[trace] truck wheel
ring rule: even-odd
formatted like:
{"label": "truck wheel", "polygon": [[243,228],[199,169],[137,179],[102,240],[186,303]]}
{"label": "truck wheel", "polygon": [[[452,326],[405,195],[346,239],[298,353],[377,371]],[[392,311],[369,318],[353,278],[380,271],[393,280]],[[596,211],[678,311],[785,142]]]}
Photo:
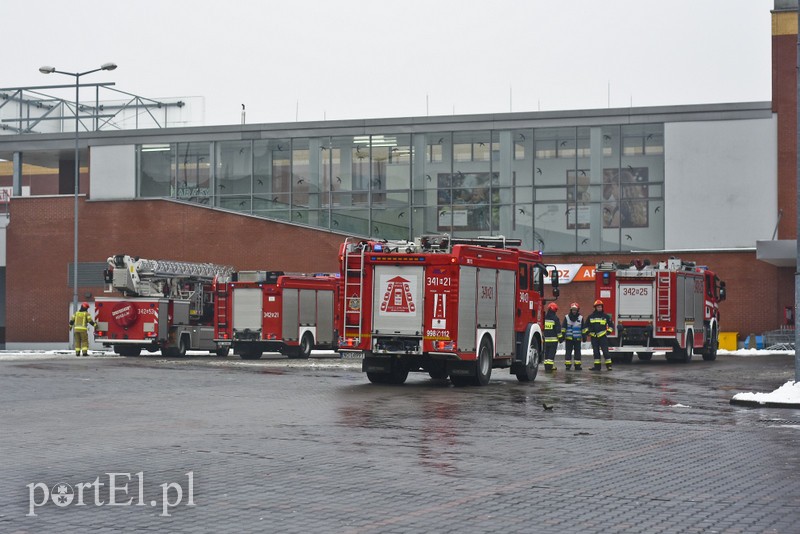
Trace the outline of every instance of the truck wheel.
{"label": "truck wheel", "polygon": [[631,364],[633,359],[633,353],[625,353],[621,355],[619,359],[621,363],[626,364]]}
{"label": "truck wheel", "polygon": [[261,358],[262,354],[260,350],[250,347],[240,349],[240,353],[241,359],[246,360],[256,360]]}
{"label": "truck wheel", "polygon": [[457,376],[450,375],[450,380],[454,387],[463,387],[469,385],[473,383],[473,377]]}
{"label": "truck wheel", "polygon": [[128,357],[138,357],[141,352],[141,348],[133,346],[115,346],[114,351],[118,354]]}
{"label": "truck wheel", "polygon": [[484,386],[488,384],[491,377],[493,358],[491,343],[485,335],[480,344],[476,364],[476,372],[472,383],[477,386]]}
{"label": "truck wheel", "polygon": [[717,354],[719,341],[718,340],[718,334],[716,328],[712,330],[711,340],[710,338],[708,348],[704,352],[702,357],[704,361],[715,361]]}
{"label": "truck wheel", "polygon": [[288,357],[292,359],[307,359],[310,357],[314,344],[314,340],[313,335],[309,332],[305,332],[302,337],[299,346],[295,347],[286,347],[285,352]]}
{"label": "truck wheel", "polygon": [[430,377],[435,380],[442,380],[447,379],[448,375],[445,363],[441,361],[441,363],[437,362],[436,364],[432,364],[427,370]]}
{"label": "truck wheel", "polygon": [[226,347],[222,348],[217,348],[215,352],[215,354],[219,357],[227,357],[230,351],[229,347]]}
{"label": "truck wheel", "polygon": [[366,374],[368,379],[371,383],[378,384],[384,384],[389,383],[389,378],[390,380],[391,375],[387,373],[380,373],[367,371]]}
{"label": "truck wheel", "polygon": [[652,353],[646,352],[648,353],[637,353],[637,356],[639,360],[644,361],[650,361],[652,358]]}
{"label": "truck wheel", "polygon": [[528,360],[528,364],[518,370],[515,374],[519,382],[529,382],[535,380],[538,370],[541,355],[538,342],[534,337],[531,340],[532,345],[529,347],[530,355]]}
{"label": "truck wheel", "polygon": [[177,357],[185,357],[187,353],[188,345],[189,345],[188,336],[183,335],[185,336],[181,336],[175,355]]}
{"label": "truck wheel", "polygon": [[396,361],[393,364],[392,371],[389,377],[389,383],[399,385],[403,384],[407,379],[409,372],[408,368],[403,365],[400,362]]}
{"label": "truck wheel", "polygon": [[666,357],[669,362],[678,363],[688,363],[691,359],[693,351],[692,345],[688,340],[692,338],[691,331],[687,334],[687,345],[685,348],[681,348],[678,341],[674,341],[674,347],[671,353],[667,353]]}

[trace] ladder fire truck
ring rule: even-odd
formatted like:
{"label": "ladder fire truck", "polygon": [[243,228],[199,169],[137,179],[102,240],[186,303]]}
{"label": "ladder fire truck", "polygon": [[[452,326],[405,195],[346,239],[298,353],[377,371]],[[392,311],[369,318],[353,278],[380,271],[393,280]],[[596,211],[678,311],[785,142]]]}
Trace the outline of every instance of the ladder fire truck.
{"label": "ladder fire truck", "polygon": [[719,303],[726,298],[725,284],[708,268],[674,258],[653,265],[647,260],[635,260],[627,267],[608,262],[597,264],[595,275],[595,296],[604,302],[604,311],[611,315],[617,329],[608,337],[613,359],[629,363],[635,353],[642,360],[650,360],[655,351],[665,351],[668,361],[689,362],[696,353],[701,354],[704,360],[716,360],[719,331]]}
{"label": "ladder fire truck", "polygon": [[213,287],[218,280],[224,280],[233,270],[230,266],[163,260],[151,260],[125,255],[116,255],[108,258],[108,268],[103,272],[108,291],[118,290],[122,297],[98,297],[95,302],[97,326],[95,330],[95,339],[107,347],[112,347],[116,353],[127,356],[138,356],[143,349],[153,352],[160,349],[163,355],[182,356],[189,350],[201,350],[216,351],[219,356],[227,355],[228,348],[218,349],[214,341]]}
{"label": "ladder fire truck", "polygon": [[[372,383],[404,383],[409,372],[422,371],[437,379],[449,378],[454,385],[487,385],[493,368],[507,368],[522,382],[535,380],[542,352],[542,331],[545,275],[548,270],[539,252],[520,250],[521,241],[502,237],[454,238],[447,235],[429,235],[410,241],[384,241],[349,238],[340,246],[340,263],[342,279],[342,308],[339,347],[340,353],[357,353],[363,356],[362,369]],[[553,295],[558,296],[558,273],[553,269]]]}
{"label": "ladder fire truck", "polygon": [[232,275],[231,281],[218,285],[215,306],[215,340],[219,348],[230,347],[244,359],[259,359],[266,350],[280,352],[292,358],[309,358],[312,349],[336,349],[337,335],[335,328],[338,309],[339,275],[288,275],[280,271],[243,271]]}

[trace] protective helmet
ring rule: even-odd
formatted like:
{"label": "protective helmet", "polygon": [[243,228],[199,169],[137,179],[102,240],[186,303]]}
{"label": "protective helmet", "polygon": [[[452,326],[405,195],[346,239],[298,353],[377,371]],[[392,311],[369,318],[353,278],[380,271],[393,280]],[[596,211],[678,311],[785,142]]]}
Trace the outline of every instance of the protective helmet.
{"label": "protective helmet", "polygon": [[82,308],[87,309],[89,308],[89,304],[86,302],[82,302],[81,305]]}
{"label": "protective helmet", "polygon": [[603,306],[604,305],[602,300],[598,299],[596,301],[595,299],[593,306],[595,307],[599,306]]}
{"label": "protective helmet", "polygon": [[570,304],[570,309],[575,309],[579,310],[580,308],[577,302],[574,302]]}
{"label": "protective helmet", "polygon": [[556,303],[555,302],[551,302],[548,306],[548,310],[555,312],[559,311],[558,310],[558,307]]}

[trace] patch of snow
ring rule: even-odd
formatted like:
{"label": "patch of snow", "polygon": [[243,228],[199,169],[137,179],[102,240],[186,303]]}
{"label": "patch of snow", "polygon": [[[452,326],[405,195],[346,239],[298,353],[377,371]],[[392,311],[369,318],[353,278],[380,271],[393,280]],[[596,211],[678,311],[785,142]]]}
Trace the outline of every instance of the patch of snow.
{"label": "patch of snow", "polygon": [[679,403],[677,404],[670,405],[670,407],[679,408],[690,408],[690,406],[684,405]]}
{"label": "patch of snow", "polygon": [[753,393],[755,392],[739,393],[733,396],[733,400],[742,401],[756,402],[760,404],[768,403],[783,404],[800,404],[800,382],[792,381],[788,381],[778,389],[770,393]]}

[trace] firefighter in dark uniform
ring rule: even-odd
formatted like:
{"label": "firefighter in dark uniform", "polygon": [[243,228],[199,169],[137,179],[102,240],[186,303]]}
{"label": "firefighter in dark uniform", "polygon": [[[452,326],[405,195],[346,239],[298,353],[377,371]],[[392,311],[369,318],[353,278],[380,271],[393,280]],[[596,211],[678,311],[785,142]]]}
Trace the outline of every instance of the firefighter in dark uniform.
{"label": "firefighter in dark uniform", "polygon": [[581,353],[581,344],[586,338],[588,330],[584,323],[584,319],[580,313],[578,304],[574,302],[570,304],[570,310],[563,320],[562,327],[565,346],[565,366],[567,370],[571,369],[574,362],[576,372],[582,370]]}
{"label": "firefighter in dark uniform", "polygon": [[547,312],[544,319],[544,363],[545,371],[555,371],[555,357],[558,344],[562,338],[561,324],[557,315],[558,307],[555,302],[551,302],[547,308]]}
{"label": "firefighter in dark uniform", "polygon": [[612,368],[612,361],[610,357],[609,350],[608,334],[613,332],[614,325],[610,315],[605,313],[603,309],[603,301],[598,299],[594,303],[594,309],[593,313],[589,315],[587,328],[591,341],[594,357],[593,371],[600,371],[602,362],[601,355],[605,358],[605,364],[609,372]]}
{"label": "firefighter in dark uniform", "polygon": [[74,313],[69,322],[70,329],[73,329],[74,344],[76,356],[88,356],[88,325],[97,326],[88,310],[90,305],[85,301],[81,305],[80,310]]}

